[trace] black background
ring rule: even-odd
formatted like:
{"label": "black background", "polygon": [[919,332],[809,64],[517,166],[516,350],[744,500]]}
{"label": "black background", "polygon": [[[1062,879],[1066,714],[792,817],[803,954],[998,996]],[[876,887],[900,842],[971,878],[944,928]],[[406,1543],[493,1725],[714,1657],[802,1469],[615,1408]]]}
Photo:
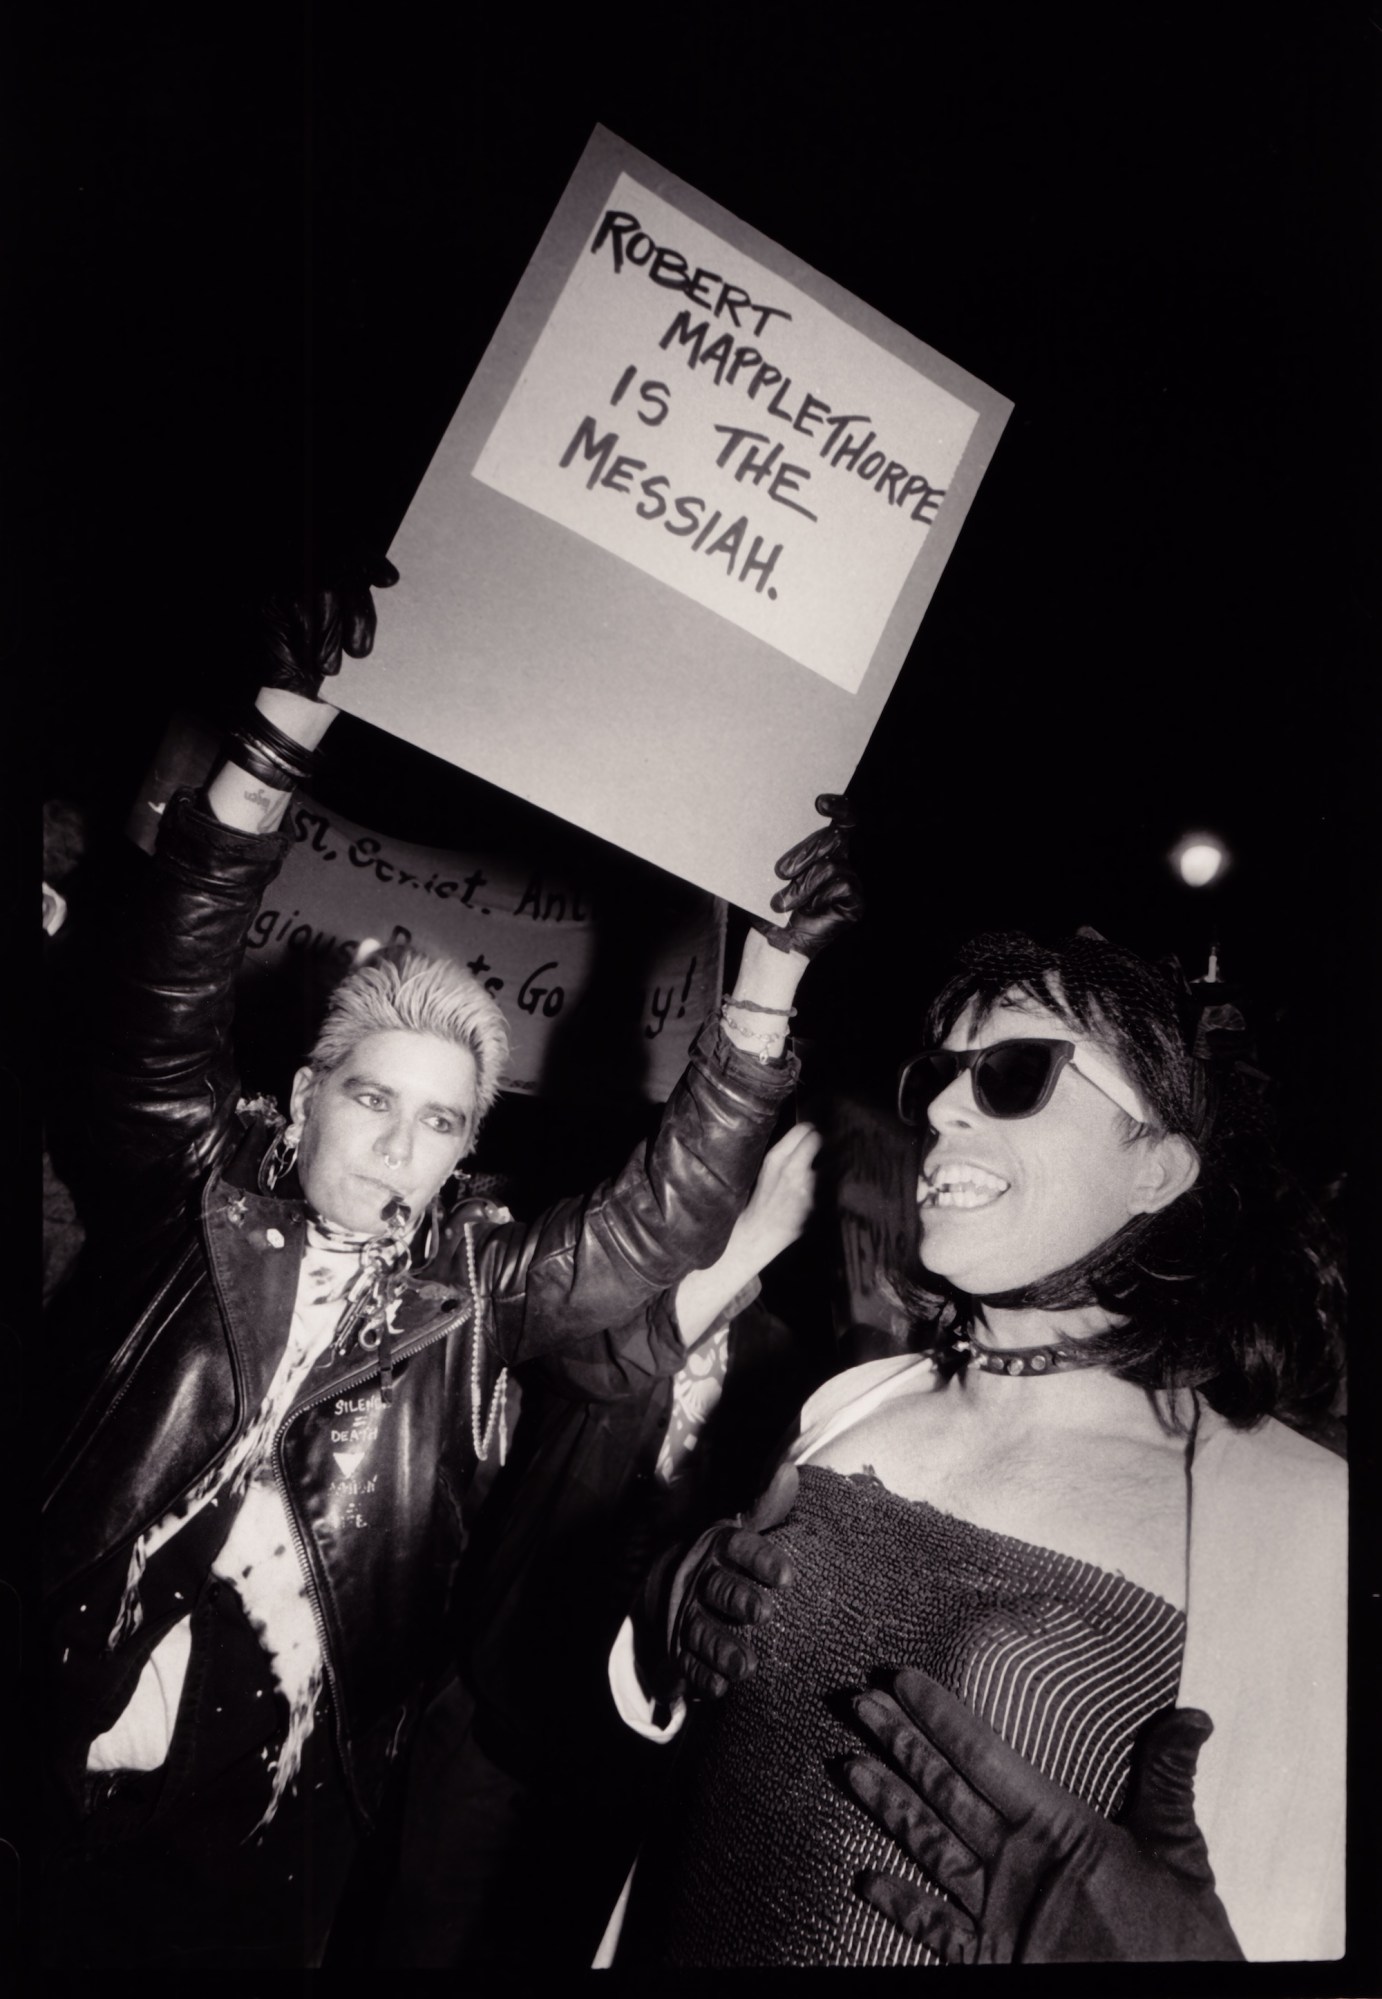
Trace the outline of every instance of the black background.
{"label": "black background", "polygon": [[[871,934],[816,978],[815,1028],[864,1013],[891,1062],[956,939],[991,924],[1062,930],[1083,923],[1200,972],[1215,937],[1228,975],[1248,983],[1315,1178],[1338,1172],[1337,1094],[1356,1091],[1357,1060],[1340,1061],[1375,849],[1369,752],[1377,647],[1364,606],[1376,464],[1377,27],[1353,8],[1217,9],[1121,24],[990,9],[771,8],[499,20],[402,8],[134,9],[51,18],[44,52],[54,89],[24,167],[34,254],[19,393],[42,444],[24,515],[47,559],[23,671],[41,693],[45,787],[122,818],[174,702],[216,703],[244,673],[236,614],[246,587],[312,537],[386,545],[597,119],[1012,398],[1015,413],[856,782]],[[338,765],[367,762],[376,825],[425,835],[428,798],[457,799],[451,774],[349,720],[336,735]],[[1206,826],[1226,840],[1234,866],[1211,890],[1185,889],[1166,859],[1178,836]]]}
{"label": "black background", "polygon": [[[224,705],[242,675],[240,603],[304,536],[386,545],[596,121],[1012,398],[1017,407],[854,786],[870,924],[814,975],[802,1025],[864,1068],[892,1066],[956,940],[988,925],[1056,932],[1081,923],[1202,972],[1210,941],[1251,1004],[1297,1163],[1321,1192],[1375,1141],[1376,925],[1376,562],[1379,21],[1361,6],[1068,10],[862,5],[553,10],[285,7],[46,9],[9,80],[22,285],[11,298],[11,408],[29,448],[14,505],[24,557],[8,593],[23,636],[9,681],[40,704],[19,756],[114,839],[174,704]],[[379,828],[422,839],[481,789],[347,718],[333,736],[341,784],[367,774]],[[1176,838],[1207,826],[1234,860],[1220,886],[1188,890],[1167,865]]]}

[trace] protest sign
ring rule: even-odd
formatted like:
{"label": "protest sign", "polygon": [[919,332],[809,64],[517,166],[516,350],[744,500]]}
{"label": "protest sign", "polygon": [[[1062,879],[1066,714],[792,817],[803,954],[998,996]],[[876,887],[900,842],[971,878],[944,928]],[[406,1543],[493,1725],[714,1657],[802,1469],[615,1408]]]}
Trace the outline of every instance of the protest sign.
{"label": "protest sign", "polygon": [[[851,693],[856,691],[909,571],[933,525],[979,417],[973,408],[850,329],[804,294],[746,258],[726,259],[725,243],[621,172],[585,256],[579,259],[475,468],[476,477],[657,577]],[[756,298],[713,268],[729,262]],[[566,440],[559,457],[547,448],[549,440]],[[905,445],[914,464],[893,455]]]}
{"label": "protest sign", "polygon": [[597,129],[434,458],[391,551],[403,578],[384,603],[374,660],[342,671],[338,696],[354,712],[750,909],[766,914],[773,859],[812,827],[815,793],[845,788],[912,639],[1011,406],[1004,398],[607,132]]}
{"label": "protest sign", "polygon": [[[718,1003],[722,982],[724,911],[711,898],[679,883],[653,882],[632,924],[616,871],[602,880],[577,879],[557,855],[549,868],[540,854],[520,860],[479,850],[455,851],[409,843],[369,830],[300,792],[292,799],[283,825],[293,843],[250,928],[243,976],[252,986],[269,975],[295,971],[319,1007],[329,987],[348,970],[362,941],[411,942],[464,963],[498,999],[510,1028],[511,1052],[503,1088],[520,1093],[577,1096],[606,1089],[609,1070],[591,1055],[619,1039],[618,1072],[650,1099],[664,1101],[685,1067],[693,1034]],[[172,723],[130,818],[130,834],[152,850],[158,817],[177,785],[203,781],[216,750],[213,733],[186,716]],[[606,1032],[592,1032],[582,1016],[593,1008]]]}

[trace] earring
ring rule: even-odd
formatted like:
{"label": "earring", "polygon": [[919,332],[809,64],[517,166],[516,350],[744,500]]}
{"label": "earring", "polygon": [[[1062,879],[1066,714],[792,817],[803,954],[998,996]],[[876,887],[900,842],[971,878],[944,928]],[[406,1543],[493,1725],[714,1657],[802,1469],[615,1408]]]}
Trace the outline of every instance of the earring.
{"label": "earring", "polygon": [[261,1161],[258,1177],[258,1185],[261,1192],[272,1193],[281,1179],[294,1165],[301,1136],[301,1127],[294,1122],[279,1129]]}

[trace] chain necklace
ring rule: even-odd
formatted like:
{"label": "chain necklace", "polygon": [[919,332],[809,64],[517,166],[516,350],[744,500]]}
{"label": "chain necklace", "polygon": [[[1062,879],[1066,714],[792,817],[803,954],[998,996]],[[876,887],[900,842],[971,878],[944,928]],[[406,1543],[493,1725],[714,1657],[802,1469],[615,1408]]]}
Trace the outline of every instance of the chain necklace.
{"label": "chain necklace", "polygon": [[484,1461],[498,1425],[499,1431],[499,1463],[504,1464],[506,1455],[506,1439],[503,1428],[508,1375],[506,1367],[501,1367],[494,1386],[488,1417],[482,1428],[483,1393],[481,1299],[475,1260],[475,1224],[468,1223],[464,1233],[468,1274],[473,1304],[471,1331],[472,1356],[471,1373],[471,1430],[477,1463]]}

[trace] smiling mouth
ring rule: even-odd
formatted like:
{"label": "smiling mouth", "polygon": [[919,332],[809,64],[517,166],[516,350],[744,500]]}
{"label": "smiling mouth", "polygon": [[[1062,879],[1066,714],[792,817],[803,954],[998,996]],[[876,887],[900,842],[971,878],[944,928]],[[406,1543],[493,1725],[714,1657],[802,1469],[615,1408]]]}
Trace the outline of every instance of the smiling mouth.
{"label": "smiling mouth", "polygon": [[972,1162],[956,1161],[939,1165],[922,1175],[918,1189],[918,1205],[924,1209],[972,1210],[990,1206],[1009,1191],[1009,1182]]}

